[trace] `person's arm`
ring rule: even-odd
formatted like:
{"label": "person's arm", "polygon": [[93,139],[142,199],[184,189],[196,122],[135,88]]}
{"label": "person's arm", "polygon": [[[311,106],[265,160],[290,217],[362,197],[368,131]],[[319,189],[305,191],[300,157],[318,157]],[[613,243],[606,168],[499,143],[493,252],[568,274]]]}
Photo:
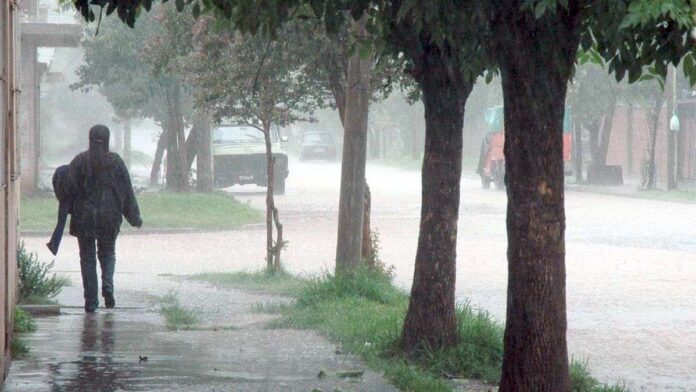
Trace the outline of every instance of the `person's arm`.
{"label": "person's arm", "polygon": [[134,192],[130,176],[124,162],[119,159],[119,171],[122,178],[125,194],[125,198],[123,206],[123,214],[130,225],[139,228],[142,226],[143,222],[140,215],[140,212],[136,197]]}

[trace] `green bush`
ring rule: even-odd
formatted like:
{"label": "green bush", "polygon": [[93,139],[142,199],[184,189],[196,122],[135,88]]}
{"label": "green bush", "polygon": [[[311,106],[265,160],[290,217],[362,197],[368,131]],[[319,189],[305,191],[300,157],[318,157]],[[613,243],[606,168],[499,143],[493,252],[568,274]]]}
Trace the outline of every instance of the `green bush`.
{"label": "green bush", "polygon": [[25,340],[18,336],[14,335],[11,341],[11,355],[12,359],[18,359],[24,356],[29,353],[29,348]]}
{"label": "green bush", "polygon": [[69,284],[69,280],[64,277],[59,277],[51,271],[54,265],[54,262],[46,263],[40,262],[36,253],[29,253],[22,242],[19,247],[17,254],[18,272],[19,272],[20,300],[21,303],[26,303],[33,298],[38,298],[49,299],[58,295],[62,289]]}
{"label": "green bush", "polygon": [[15,308],[14,319],[14,326],[13,331],[17,333],[35,332],[37,327],[35,321],[30,314],[18,308]]}

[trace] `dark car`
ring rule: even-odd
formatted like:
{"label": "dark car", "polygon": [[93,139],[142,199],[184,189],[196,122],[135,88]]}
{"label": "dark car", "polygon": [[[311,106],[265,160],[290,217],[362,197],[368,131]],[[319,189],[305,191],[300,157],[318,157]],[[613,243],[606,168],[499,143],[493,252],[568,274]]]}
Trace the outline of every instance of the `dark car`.
{"label": "dark car", "polygon": [[317,159],[327,159],[332,160],[336,158],[337,154],[337,147],[333,136],[331,133],[322,131],[310,131],[312,132],[307,132],[303,135],[302,144],[300,155],[300,160]]}

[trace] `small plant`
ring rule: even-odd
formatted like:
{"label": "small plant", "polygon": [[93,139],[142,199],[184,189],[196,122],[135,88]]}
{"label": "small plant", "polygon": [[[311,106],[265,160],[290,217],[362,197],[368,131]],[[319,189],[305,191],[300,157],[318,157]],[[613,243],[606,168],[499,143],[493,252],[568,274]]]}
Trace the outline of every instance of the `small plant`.
{"label": "small plant", "polygon": [[29,348],[25,340],[20,337],[14,334],[11,341],[11,353],[12,359],[18,359],[23,357],[29,353]]}
{"label": "small plant", "polygon": [[64,277],[59,277],[51,271],[54,265],[54,262],[46,263],[39,262],[36,252],[29,253],[22,242],[19,246],[17,254],[17,263],[20,282],[20,303],[26,303],[30,300],[49,299],[53,298],[61,292],[62,288],[70,284],[68,279]]}
{"label": "small plant", "polygon": [[379,237],[379,232],[376,230],[372,230],[370,233],[371,245],[372,252],[363,262],[371,268],[379,271],[390,277],[393,277],[395,268],[393,265],[389,266],[384,263],[381,259],[380,255],[381,247],[381,243]]}
{"label": "small plant", "polygon": [[570,365],[571,392],[630,392],[630,390],[621,383],[610,385],[599,382],[598,380],[591,376],[589,369],[587,360],[577,361],[578,360],[573,360]]}
{"label": "small plant", "polygon": [[258,302],[252,305],[251,310],[253,313],[274,314],[280,314],[284,312],[289,309],[291,303],[283,302],[276,302],[268,300],[264,301]]}
{"label": "small plant", "polygon": [[196,310],[184,307],[180,302],[176,293],[171,292],[160,299],[161,305],[159,311],[160,313],[165,319],[166,328],[171,331],[188,330],[193,329],[200,321],[198,312]]}
{"label": "small plant", "polygon": [[35,320],[31,316],[30,314],[18,308],[15,308],[14,317],[14,324],[13,331],[17,333],[35,332],[37,327]]}

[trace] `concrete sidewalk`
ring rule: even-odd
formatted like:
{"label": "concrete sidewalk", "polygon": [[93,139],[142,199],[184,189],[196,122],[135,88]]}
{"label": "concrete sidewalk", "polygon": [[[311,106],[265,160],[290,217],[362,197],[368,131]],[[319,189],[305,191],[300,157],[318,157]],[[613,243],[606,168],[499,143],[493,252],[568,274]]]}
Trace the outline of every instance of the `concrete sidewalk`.
{"label": "concrete sidewalk", "polygon": [[[178,282],[159,277],[133,276],[125,286],[151,287],[147,292],[125,288],[117,291],[117,308],[110,310],[100,308],[96,314],[86,315],[81,308],[81,287],[67,287],[59,299],[69,305],[59,317],[38,318],[38,332],[24,335],[32,351],[27,358],[13,362],[5,388],[7,392],[30,391],[102,392],[125,391],[396,391],[381,376],[369,370],[355,358],[338,353],[336,346],[312,331],[265,329],[264,325],[275,316],[255,314],[251,310],[252,305],[259,302],[288,300],[283,298],[234,290],[221,290],[195,282]],[[184,306],[200,309],[202,324],[198,330],[173,332],[165,330],[164,321],[157,311],[157,296],[175,290]],[[364,376],[353,379],[342,379],[335,374],[346,370],[365,370]],[[318,377],[320,371],[327,375],[324,379]],[[80,282],[76,276],[71,276],[73,282]],[[142,286],[143,281],[149,281],[150,285]]]}

